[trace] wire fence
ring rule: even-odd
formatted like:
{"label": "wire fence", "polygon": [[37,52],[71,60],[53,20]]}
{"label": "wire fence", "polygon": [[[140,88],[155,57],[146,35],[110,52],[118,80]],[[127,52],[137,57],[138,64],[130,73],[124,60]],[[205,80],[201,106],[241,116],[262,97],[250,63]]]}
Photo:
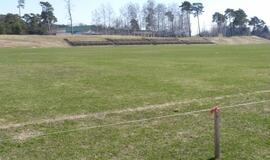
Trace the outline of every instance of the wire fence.
{"label": "wire fence", "polygon": [[[179,117],[182,116],[186,116],[203,113],[204,112],[210,112],[211,109],[207,108],[208,109],[195,110],[187,112],[172,114],[160,116],[153,117],[142,119],[133,120],[127,121],[121,121],[121,122],[105,124],[101,125],[97,125],[82,127],[72,129],[64,130],[53,132],[45,133],[38,135],[32,137],[31,139],[34,139],[43,137],[56,135],[69,133],[82,131],[87,130],[105,128],[110,127],[114,127],[122,125],[131,125],[136,123],[140,123],[145,122],[143,123],[149,122],[155,120],[161,120],[169,118]],[[218,109],[222,110],[234,108],[246,107],[247,106],[262,104],[269,102],[270,102],[270,100],[261,100],[263,101],[248,102],[234,105],[222,106]],[[11,140],[11,138],[8,138],[4,139],[0,139],[2,141],[7,140]]]}

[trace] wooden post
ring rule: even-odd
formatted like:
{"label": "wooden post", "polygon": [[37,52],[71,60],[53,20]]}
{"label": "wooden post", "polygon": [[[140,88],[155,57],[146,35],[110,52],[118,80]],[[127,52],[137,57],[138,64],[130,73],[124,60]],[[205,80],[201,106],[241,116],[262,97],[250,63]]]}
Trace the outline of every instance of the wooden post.
{"label": "wooden post", "polygon": [[212,113],[214,114],[214,146],[215,144],[214,148],[215,150],[214,152],[215,156],[215,160],[220,160],[221,158],[220,142],[220,118],[221,120],[220,115],[220,109],[217,107],[216,107],[212,109],[211,112]]}

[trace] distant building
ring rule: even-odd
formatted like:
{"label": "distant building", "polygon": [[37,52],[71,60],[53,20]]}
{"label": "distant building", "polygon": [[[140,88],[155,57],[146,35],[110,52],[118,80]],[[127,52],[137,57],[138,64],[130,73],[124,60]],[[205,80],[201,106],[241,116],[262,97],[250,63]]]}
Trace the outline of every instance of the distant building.
{"label": "distant building", "polygon": [[72,33],[68,33],[67,34],[66,29],[58,29],[60,30],[56,30],[56,35],[70,35]]}
{"label": "distant building", "polygon": [[[74,26],[73,29],[73,34],[80,34],[89,33],[90,30],[91,32],[91,26],[89,25],[82,25],[82,24],[78,26]],[[68,26],[66,28],[66,33],[71,33],[71,28],[72,27]]]}

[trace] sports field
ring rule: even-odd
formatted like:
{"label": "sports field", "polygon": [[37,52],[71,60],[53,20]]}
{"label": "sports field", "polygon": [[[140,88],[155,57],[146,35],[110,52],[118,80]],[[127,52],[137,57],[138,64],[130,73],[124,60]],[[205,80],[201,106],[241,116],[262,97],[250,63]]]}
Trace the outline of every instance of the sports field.
{"label": "sports field", "polygon": [[270,159],[270,45],[260,45],[193,45],[179,46],[175,45],[153,46],[90,47],[79,48],[40,48],[32,49],[18,48],[0,49],[0,160],[18,159],[23,160],[52,159],[107,160],[107,159],[120,160],[148,159],[155,160],[179,159],[183,160],[198,159],[207,160],[213,158],[213,116],[207,110],[216,105],[221,106],[222,124],[221,146],[223,159],[250,159],[263,160]]}

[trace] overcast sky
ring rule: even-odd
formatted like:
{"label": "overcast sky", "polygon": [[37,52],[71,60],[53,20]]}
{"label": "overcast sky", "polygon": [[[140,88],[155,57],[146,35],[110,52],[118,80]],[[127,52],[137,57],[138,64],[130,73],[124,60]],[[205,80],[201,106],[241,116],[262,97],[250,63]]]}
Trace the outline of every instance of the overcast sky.
{"label": "overcast sky", "polygon": [[[265,21],[269,26],[270,22],[270,14],[269,12],[270,0],[190,0],[190,2],[201,2],[205,5],[204,13],[201,17],[201,21],[202,27],[208,28],[212,25],[212,21],[211,23],[213,13],[218,11],[223,13],[226,8],[231,8],[236,9],[241,8],[245,10],[249,17],[257,16]],[[113,7],[115,11],[115,15],[119,13],[119,8],[128,2],[136,2],[142,4],[146,2],[147,0],[102,0],[71,0],[73,4],[73,13],[75,25],[81,23],[87,24],[91,24],[91,14],[94,9],[98,7],[103,3],[110,3]],[[68,23],[64,0],[46,0],[52,4],[55,10],[55,14],[58,19],[58,24],[66,24]],[[0,14],[13,13],[18,13],[17,4],[17,0],[0,0],[2,2],[0,6]],[[34,12],[32,13],[40,13],[42,8],[38,5],[40,0],[25,0],[26,4],[25,9],[21,12],[26,13]],[[183,1],[179,0],[156,0],[157,3],[162,2],[166,4],[171,4],[176,3],[180,5]],[[195,19],[193,19],[192,24],[193,32],[196,33],[197,31],[196,27],[197,25]]]}

